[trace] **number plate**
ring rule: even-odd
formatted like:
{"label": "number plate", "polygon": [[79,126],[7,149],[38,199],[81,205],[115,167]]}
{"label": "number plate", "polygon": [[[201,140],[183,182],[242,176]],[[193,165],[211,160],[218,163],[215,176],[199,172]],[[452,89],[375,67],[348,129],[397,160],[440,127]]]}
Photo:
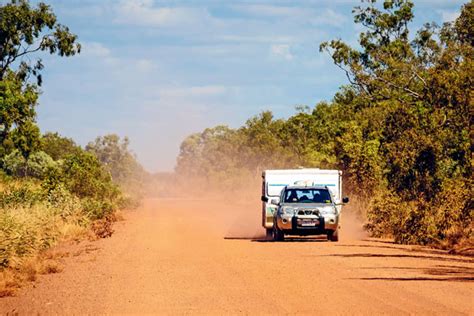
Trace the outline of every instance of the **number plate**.
{"label": "number plate", "polygon": [[319,222],[318,220],[308,219],[298,219],[298,224],[299,226],[308,227],[313,227],[319,224]]}

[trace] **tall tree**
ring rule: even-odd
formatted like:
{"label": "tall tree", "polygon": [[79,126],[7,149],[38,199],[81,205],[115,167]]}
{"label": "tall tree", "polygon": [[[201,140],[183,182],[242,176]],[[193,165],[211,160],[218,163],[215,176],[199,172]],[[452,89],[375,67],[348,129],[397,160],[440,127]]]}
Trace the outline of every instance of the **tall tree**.
{"label": "tall tree", "polygon": [[[15,128],[17,135],[23,131],[29,131],[20,137],[37,137],[37,133],[31,133],[31,128],[27,127],[35,122],[36,114],[35,109],[42,80],[41,72],[43,65],[41,58],[34,59],[30,56],[39,51],[44,51],[61,56],[71,56],[80,52],[80,45],[76,42],[77,36],[71,33],[67,27],[58,23],[57,19],[50,6],[43,3],[33,6],[26,0],[12,0],[8,3],[0,5],[0,157],[11,150],[12,142],[9,136]],[[35,143],[37,140],[30,140],[29,143]],[[36,79],[34,82],[30,80],[32,76]]]}

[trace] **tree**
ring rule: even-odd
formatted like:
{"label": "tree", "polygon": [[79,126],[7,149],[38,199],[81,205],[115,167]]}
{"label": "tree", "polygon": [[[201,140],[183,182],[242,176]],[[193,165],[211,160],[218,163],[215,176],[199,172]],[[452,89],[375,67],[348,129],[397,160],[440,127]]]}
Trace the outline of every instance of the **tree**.
{"label": "tree", "polygon": [[42,80],[40,71],[44,68],[41,59],[37,59],[34,63],[24,58],[32,53],[40,51],[47,51],[52,54],[56,53],[61,56],[71,56],[80,52],[81,46],[76,42],[77,36],[69,32],[68,27],[62,25],[57,22],[57,19],[50,6],[43,3],[39,3],[36,8],[32,7],[27,0],[12,0],[8,4],[0,6],[0,81],[11,70],[14,65],[18,65],[15,72],[21,79],[26,80],[30,74],[36,77],[38,85],[41,85]]}
{"label": "tree", "polygon": [[320,103],[311,111],[307,108],[297,108],[297,113],[285,120],[274,120],[271,112],[264,112],[248,120],[243,127],[236,129],[221,127],[211,128],[190,136],[182,144],[176,171],[200,176],[212,181],[224,179],[228,182],[247,174],[246,183],[252,183],[256,172],[266,168],[308,166],[342,169],[348,191],[358,196],[365,203],[368,219],[367,228],[376,236],[391,236],[401,243],[436,243],[448,247],[474,236],[474,204],[472,168],[474,143],[473,114],[474,0],[464,5],[457,21],[439,27],[433,23],[426,24],[414,34],[410,35],[408,26],[413,17],[413,2],[401,0],[386,0],[381,7],[373,0],[366,0],[364,6],[354,8],[355,22],[366,28],[359,36],[359,48],[352,48],[341,40],[322,43],[319,49],[329,52],[335,64],[345,71],[350,84],[341,88],[330,103]]}
{"label": "tree", "polygon": [[[40,51],[44,51],[61,56],[71,56],[80,52],[80,45],[76,42],[77,36],[69,32],[68,28],[58,23],[56,17],[49,6],[40,2],[36,7],[32,7],[27,0],[11,0],[11,2],[0,6],[0,157],[11,151],[13,145],[9,135],[14,129],[20,139],[27,137],[38,137],[37,133],[32,133],[31,124],[35,123],[36,114],[35,109],[42,80],[41,71],[43,67],[41,59],[32,60],[31,55]],[[31,76],[36,77],[36,82],[29,81]],[[38,141],[31,139],[26,142],[33,143]],[[19,135],[23,132],[28,134]]]}
{"label": "tree", "polygon": [[64,158],[69,155],[74,154],[82,150],[71,138],[63,137],[58,133],[53,133],[49,132],[44,134],[41,138],[41,149],[51,157],[55,160],[65,159]]}
{"label": "tree", "polygon": [[0,158],[14,149],[14,145],[10,133],[16,128],[33,123],[36,115],[34,107],[36,106],[38,97],[38,92],[35,86],[30,84],[26,84],[11,71],[0,81]]}
{"label": "tree", "polygon": [[93,153],[111,174],[113,180],[118,183],[123,183],[132,177],[141,177],[145,171],[137,161],[135,157],[129,149],[129,139],[126,137],[122,139],[117,135],[111,134],[95,138],[95,142],[90,142],[86,147],[86,151]]}
{"label": "tree", "polygon": [[[472,185],[472,136],[473,55],[473,1],[465,5],[455,23],[446,23],[441,28],[433,23],[426,23],[412,39],[409,35],[408,23],[413,19],[412,2],[401,0],[384,1],[382,10],[371,0],[363,7],[354,8],[355,22],[363,25],[366,30],[359,35],[360,49],[352,48],[339,39],[321,44],[320,49],[329,52],[335,64],[345,71],[355,95],[350,102],[342,104],[354,117],[345,124],[349,127],[339,138],[340,142],[338,155],[355,184],[363,187],[376,195],[369,211],[370,228],[374,231],[385,231],[388,226],[398,242],[417,242],[426,243],[445,239],[447,235],[467,229],[472,221],[469,210],[472,205],[472,198],[463,198],[462,204],[454,201],[461,196],[470,196],[465,189]],[[448,211],[444,205],[457,205]]]}
{"label": "tree", "polygon": [[27,161],[23,156],[18,150],[15,150],[8,155],[3,158],[3,168],[7,174],[17,177],[23,177],[27,176],[42,179],[45,177],[52,168],[56,168],[57,165],[54,161],[49,155],[42,151],[38,151],[32,154]]}

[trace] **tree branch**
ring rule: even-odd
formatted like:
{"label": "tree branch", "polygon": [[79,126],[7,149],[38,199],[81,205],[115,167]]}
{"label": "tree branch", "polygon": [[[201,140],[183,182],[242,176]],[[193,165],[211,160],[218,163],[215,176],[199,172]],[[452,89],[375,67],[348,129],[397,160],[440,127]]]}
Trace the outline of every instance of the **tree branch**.
{"label": "tree branch", "polygon": [[395,84],[385,79],[376,77],[375,79],[380,81],[392,87],[403,90],[404,91],[417,98],[421,98],[421,95],[414,91],[406,87],[402,87]]}
{"label": "tree branch", "polygon": [[[29,44],[22,52],[15,55],[10,55],[7,60],[3,65],[3,61],[0,69],[0,78],[3,78],[3,76],[5,72],[12,63],[19,58],[30,53],[33,53],[38,51],[42,49],[42,46],[45,40],[48,36],[52,36],[49,34],[44,36],[39,44],[36,48],[29,50],[27,49],[31,46]],[[19,46],[21,47],[21,43]]]}

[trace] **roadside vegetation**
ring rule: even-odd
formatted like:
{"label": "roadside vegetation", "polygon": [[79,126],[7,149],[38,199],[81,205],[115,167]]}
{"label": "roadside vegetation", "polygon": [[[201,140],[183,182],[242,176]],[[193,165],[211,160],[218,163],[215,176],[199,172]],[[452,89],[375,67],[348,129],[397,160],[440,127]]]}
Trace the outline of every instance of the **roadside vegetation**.
{"label": "roadside vegetation", "polygon": [[473,250],[473,215],[474,210],[472,169],[473,165],[473,104],[474,2],[470,1],[463,6],[456,21],[439,26],[434,23],[426,23],[421,29],[410,33],[409,27],[413,17],[413,5],[411,1],[394,0],[381,3],[366,0],[362,6],[354,9],[354,21],[364,29],[359,36],[359,48],[353,48],[339,39],[320,44],[320,52],[329,54],[335,63],[347,76],[348,84],[340,88],[331,101],[318,103],[314,108],[298,106],[295,114],[286,119],[275,119],[271,112],[267,111],[249,119],[242,127],[235,129],[224,126],[217,126],[189,136],[182,142],[176,169],[178,180],[193,177],[219,187],[228,182],[243,185],[259,180],[262,169],[306,167],[336,168],[344,171],[346,189],[359,204],[360,213],[366,220],[366,229],[374,236],[394,238],[397,243],[434,245],[446,249]]}
{"label": "roadside vegetation", "polygon": [[83,148],[70,139],[55,133],[42,133],[36,123],[36,109],[43,79],[41,73],[43,66],[41,59],[34,59],[35,53],[40,51],[61,56],[72,56],[79,53],[81,48],[76,36],[65,26],[58,23],[51,7],[41,3],[35,6],[30,5],[28,1],[13,0],[9,3],[0,5],[0,296],[9,295],[25,280],[34,280],[37,273],[57,272],[61,268],[45,251],[60,241],[107,237],[113,233],[112,224],[116,217],[116,209],[135,207],[143,193],[142,181],[147,175],[128,148],[128,139],[112,135],[101,136]]}

